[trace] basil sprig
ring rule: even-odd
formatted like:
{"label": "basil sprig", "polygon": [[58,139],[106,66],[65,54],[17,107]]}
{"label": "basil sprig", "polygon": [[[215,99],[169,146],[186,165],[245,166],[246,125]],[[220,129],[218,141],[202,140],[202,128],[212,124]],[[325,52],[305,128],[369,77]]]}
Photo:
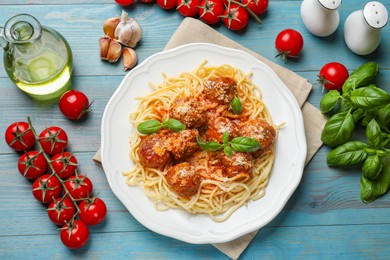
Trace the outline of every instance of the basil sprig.
{"label": "basil sprig", "polygon": [[231,103],[232,110],[234,114],[241,114],[242,112],[242,104],[240,100],[237,96],[234,96],[234,97]]}
{"label": "basil sprig", "polygon": [[162,128],[169,129],[173,131],[174,132],[179,132],[185,129],[186,128],[185,124],[182,123],[178,120],[171,118],[168,120],[164,120],[161,124],[161,122],[155,119],[149,120],[142,123],[137,126],[137,131],[142,134],[152,134],[158,131]]}
{"label": "basil sprig", "polygon": [[[360,182],[360,192],[361,200],[366,203],[370,203],[387,192],[390,188],[390,94],[371,83],[378,72],[378,65],[374,62],[370,62],[361,66],[353,72],[351,74],[344,84],[341,93],[337,91],[329,91],[322,99],[320,105],[322,112],[330,115],[321,134],[321,139],[326,145],[335,148],[327,154],[327,162],[329,166],[337,166],[360,165],[362,170]],[[365,129],[366,142],[351,139],[358,127],[355,127],[359,122]]]}
{"label": "basil sprig", "polygon": [[256,140],[252,138],[246,137],[240,136],[242,137],[237,137],[229,141],[229,135],[226,131],[223,135],[222,140],[222,144],[221,144],[217,142],[203,142],[199,136],[196,137],[199,147],[204,150],[209,151],[218,151],[223,149],[225,154],[229,156],[232,156],[233,152],[233,150],[237,152],[254,152],[261,148],[261,144]]}

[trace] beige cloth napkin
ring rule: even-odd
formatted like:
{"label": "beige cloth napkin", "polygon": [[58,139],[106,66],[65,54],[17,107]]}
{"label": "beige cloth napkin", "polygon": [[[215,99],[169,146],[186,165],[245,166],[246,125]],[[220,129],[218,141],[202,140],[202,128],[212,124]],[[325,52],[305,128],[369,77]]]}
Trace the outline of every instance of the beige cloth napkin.
{"label": "beige cloth napkin", "polygon": [[[205,42],[242,50],[247,52],[266,64],[272,68],[286,85],[293,93],[302,109],[304,120],[307,143],[308,148],[306,162],[307,164],[321,146],[320,134],[326,121],[326,119],[319,110],[309,103],[306,100],[313,86],[305,79],[293,72],[268,60],[256,53],[242,46],[221,34],[199,20],[192,18],[185,18],[167,44],[166,49],[170,49],[185,44],[196,42]],[[227,243],[212,244],[218,249],[228,256],[233,259],[237,259],[246,248],[257,233],[259,231],[255,231]],[[101,164],[100,151],[97,151],[93,159],[96,163]]]}

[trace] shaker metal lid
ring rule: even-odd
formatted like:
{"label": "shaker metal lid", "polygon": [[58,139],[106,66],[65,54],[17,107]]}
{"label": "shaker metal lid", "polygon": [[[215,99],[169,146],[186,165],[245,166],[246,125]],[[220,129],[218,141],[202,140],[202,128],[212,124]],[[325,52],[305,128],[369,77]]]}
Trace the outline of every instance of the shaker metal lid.
{"label": "shaker metal lid", "polygon": [[388,13],[386,7],[381,3],[377,1],[371,1],[373,2],[368,2],[365,6],[363,10],[363,14],[365,19],[369,26],[374,27],[372,28],[378,29],[382,28],[387,24],[388,20]]}
{"label": "shaker metal lid", "polygon": [[330,10],[334,10],[338,8],[341,5],[342,1],[343,0],[318,0],[321,5]]}

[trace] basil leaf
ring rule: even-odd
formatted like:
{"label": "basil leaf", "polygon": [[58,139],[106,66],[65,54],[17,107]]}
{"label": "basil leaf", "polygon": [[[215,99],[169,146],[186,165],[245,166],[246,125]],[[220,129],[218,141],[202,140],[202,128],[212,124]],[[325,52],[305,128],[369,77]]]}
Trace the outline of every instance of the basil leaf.
{"label": "basil leaf", "polygon": [[341,100],[340,98],[335,112],[337,113],[344,112],[345,112],[351,109],[351,105],[348,98],[342,98]]}
{"label": "basil leaf", "polygon": [[377,149],[381,148],[382,142],[382,133],[379,125],[376,121],[375,119],[372,119],[369,124],[368,124],[366,129],[366,133],[368,144],[372,147]]}
{"label": "basil leaf", "polygon": [[357,88],[371,83],[376,76],[378,72],[379,68],[378,64],[375,62],[369,62],[367,63],[362,65],[352,72],[348,78],[344,83],[342,89],[343,93],[346,93],[352,90]]}
{"label": "basil leaf", "polygon": [[328,146],[333,147],[339,146],[349,140],[352,136],[353,132],[355,128],[355,122],[351,114],[348,110],[347,112],[338,113],[334,115],[327,121],[321,134],[321,138],[322,142]]}
{"label": "basil leaf", "polygon": [[242,112],[242,106],[241,102],[237,96],[234,96],[234,97],[231,103],[233,113],[236,114],[241,114]]}
{"label": "basil leaf", "polygon": [[382,167],[382,163],[379,156],[375,155],[370,155],[372,156],[368,156],[364,163],[362,167],[362,172],[363,176],[369,179],[374,180],[378,177],[381,171]]}
{"label": "basil leaf", "polygon": [[158,120],[152,119],[154,120],[149,120],[142,123],[137,126],[137,131],[142,134],[152,134],[156,132],[161,129],[162,125]]}
{"label": "basil leaf", "polygon": [[365,110],[360,108],[357,109],[352,112],[352,114],[353,118],[355,122],[355,123],[359,121],[360,119],[364,117],[365,113]]}
{"label": "basil leaf", "polygon": [[367,178],[362,175],[360,182],[360,195],[362,202],[369,203],[375,200],[382,195],[383,195],[389,190],[390,186],[390,154],[382,162],[382,169],[379,175],[375,180],[371,180]]}
{"label": "basil leaf", "polygon": [[340,92],[336,90],[330,90],[329,92],[324,95],[320,103],[320,108],[322,112],[323,113],[327,113],[331,111],[336,105],[338,101],[341,97]]}
{"label": "basil leaf", "polygon": [[216,142],[203,142],[199,136],[196,136],[197,141],[200,148],[206,151],[216,151],[220,150],[225,146]]}
{"label": "basil leaf", "polygon": [[178,120],[171,118],[167,121],[164,121],[163,123],[163,127],[172,130],[174,132],[179,132],[185,129],[186,127],[186,125],[182,123]]}
{"label": "basil leaf", "polygon": [[230,157],[233,155],[233,152],[231,147],[227,145],[225,146],[224,147],[224,153]]}
{"label": "basil leaf", "polygon": [[360,108],[369,109],[381,107],[386,105],[390,103],[390,95],[385,91],[372,85],[369,86],[353,90],[350,95],[350,100],[353,106]]}
{"label": "basil leaf", "polygon": [[228,132],[225,132],[222,137],[222,143],[225,145],[227,145],[229,141],[229,137],[230,139],[229,134]]}
{"label": "basil leaf", "polygon": [[339,166],[352,165],[357,164],[365,160],[368,156],[365,150],[366,146],[368,145],[360,141],[351,141],[339,146],[328,153],[327,158],[327,164],[330,166]]}
{"label": "basil leaf", "polygon": [[253,152],[261,148],[261,144],[256,140],[252,138],[246,137],[236,137],[230,142],[232,149],[238,152]]}
{"label": "basil leaf", "polygon": [[381,128],[388,132],[390,132],[390,102],[389,104],[383,107],[378,109],[376,115],[376,119]]}

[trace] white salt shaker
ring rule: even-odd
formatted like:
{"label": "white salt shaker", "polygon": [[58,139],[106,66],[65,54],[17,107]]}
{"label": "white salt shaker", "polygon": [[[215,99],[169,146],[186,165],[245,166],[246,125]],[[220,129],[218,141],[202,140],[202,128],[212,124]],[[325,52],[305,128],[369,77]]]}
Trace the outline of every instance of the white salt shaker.
{"label": "white salt shaker", "polygon": [[317,36],[323,37],[328,36],[335,32],[339,24],[339,14],[338,9],[342,2],[342,0],[303,0],[300,11],[303,22],[307,29],[313,34]]}
{"label": "white salt shaker", "polygon": [[381,2],[373,1],[369,2],[365,5],[363,10],[358,10],[351,13],[347,18],[345,22],[344,29],[344,38],[346,43],[350,50],[359,55],[366,55],[372,53],[378,46],[381,40],[381,28],[387,25],[388,19],[388,13],[386,8]]}

